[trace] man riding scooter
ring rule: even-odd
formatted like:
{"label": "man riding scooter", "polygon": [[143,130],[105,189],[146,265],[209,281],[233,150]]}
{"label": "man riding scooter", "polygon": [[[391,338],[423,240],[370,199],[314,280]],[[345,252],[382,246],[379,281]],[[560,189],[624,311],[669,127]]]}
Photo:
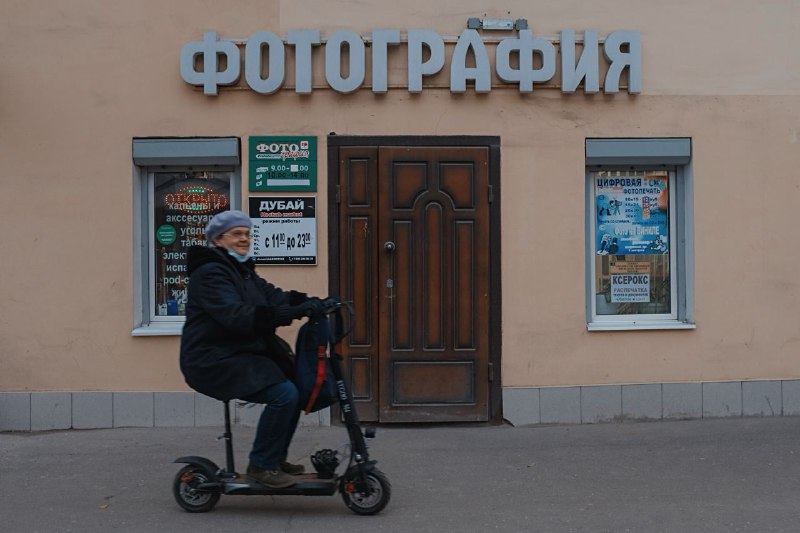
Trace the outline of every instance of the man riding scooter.
{"label": "man riding scooter", "polygon": [[289,325],[293,320],[321,311],[322,302],[301,292],[282,290],[257,275],[250,251],[251,220],[241,211],[225,211],[214,216],[206,226],[205,233],[209,246],[193,246],[188,253],[188,298],[180,351],[180,367],[188,385],[198,392],[223,401],[237,399],[265,405],[257,427],[256,434],[249,457],[248,476],[268,487],[281,488],[296,484],[294,475],[303,474],[305,467],[287,462],[288,450],[299,419],[298,392],[292,380],[293,366],[275,333],[277,327]]}

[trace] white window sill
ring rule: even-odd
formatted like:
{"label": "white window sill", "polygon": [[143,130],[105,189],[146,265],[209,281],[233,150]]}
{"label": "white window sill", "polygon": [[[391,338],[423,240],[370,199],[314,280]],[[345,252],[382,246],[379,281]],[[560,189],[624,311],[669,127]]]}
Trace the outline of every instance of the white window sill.
{"label": "white window sill", "polygon": [[587,324],[587,331],[609,331],[632,330],[679,330],[696,329],[696,323],[673,321],[645,321],[637,322],[633,322],[595,322]]}
{"label": "white window sill", "polygon": [[134,328],[131,333],[132,336],[180,336],[182,332],[184,322],[173,322],[169,323],[153,323]]}

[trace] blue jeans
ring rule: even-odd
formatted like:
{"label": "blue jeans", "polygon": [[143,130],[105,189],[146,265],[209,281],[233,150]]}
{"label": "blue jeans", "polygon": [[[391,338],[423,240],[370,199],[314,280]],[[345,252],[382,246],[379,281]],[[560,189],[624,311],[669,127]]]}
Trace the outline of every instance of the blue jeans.
{"label": "blue jeans", "polygon": [[252,448],[249,458],[252,465],[265,470],[277,470],[281,462],[286,461],[289,446],[296,429],[300,413],[297,388],[291,381],[287,380],[281,383],[274,385],[241,399],[248,402],[266,404],[260,418]]}

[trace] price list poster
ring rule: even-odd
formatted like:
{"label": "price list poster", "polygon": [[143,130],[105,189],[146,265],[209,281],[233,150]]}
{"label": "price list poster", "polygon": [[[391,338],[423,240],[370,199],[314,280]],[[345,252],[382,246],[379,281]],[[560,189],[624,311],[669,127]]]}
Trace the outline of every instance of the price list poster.
{"label": "price list poster", "polygon": [[256,264],[289,265],[317,265],[316,197],[310,196],[274,197],[249,197],[249,215],[253,223],[251,244],[253,256]]}

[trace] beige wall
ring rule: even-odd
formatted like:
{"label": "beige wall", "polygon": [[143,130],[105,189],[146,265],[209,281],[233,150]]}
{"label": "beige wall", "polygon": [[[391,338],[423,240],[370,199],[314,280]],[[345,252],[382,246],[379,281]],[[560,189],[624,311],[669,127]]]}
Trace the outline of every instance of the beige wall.
{"label": "beige wall", "polygon": [[[78,0],[68,3],[7,2],[0,11],[0,193],[3,248],[0,293],[0,390],[185,390],[177,365],[178,338],[132,338],[134,278],[131,138],[141,136],[227,136],[316,134],[319,139],[319,266],[261,269],[261,273],[277,284],[323,295],[327,287],[325,135],[329,132],[354,135],[497,135],[501,137],[502,181],[503,386],[530,386],[800,377],[800,293],[795,269],[800,260],[797,229],[800,110],[800,56],[794,43],[800,4],[792,0],[764,2],[713,0],[668,2],[661,5],[625,0],[592,4],[574,0],[541,6],[515,0],[494,8],[478,1],[343,2],[176,2]],[[287,89],[271,97],[234,89],[209,98],[180,80],[178,65],[180,47],[214,29],[224,38],[247,37],[260,30],[320,29],[325,36],[340,28],[367,34],[376,28],[431,28],[443,35],[458,35],[470,16],[527,18],[534,32],[555,37],[560,29],[596,29],[602,37],[619,28],[642,31],[642,95],[562,95],[555,89],[539,89],[526,97],[507,87],[485,95],[452,96],[446,89],[431,89],[414,96],[399,88],[379,97],[366,90],[345,97],[323,88],[304,98]],[[650,136],[692,136],[695,185],[696,331],[587,333],[584,306],[584,140],[588,137],[645,137]]]}

